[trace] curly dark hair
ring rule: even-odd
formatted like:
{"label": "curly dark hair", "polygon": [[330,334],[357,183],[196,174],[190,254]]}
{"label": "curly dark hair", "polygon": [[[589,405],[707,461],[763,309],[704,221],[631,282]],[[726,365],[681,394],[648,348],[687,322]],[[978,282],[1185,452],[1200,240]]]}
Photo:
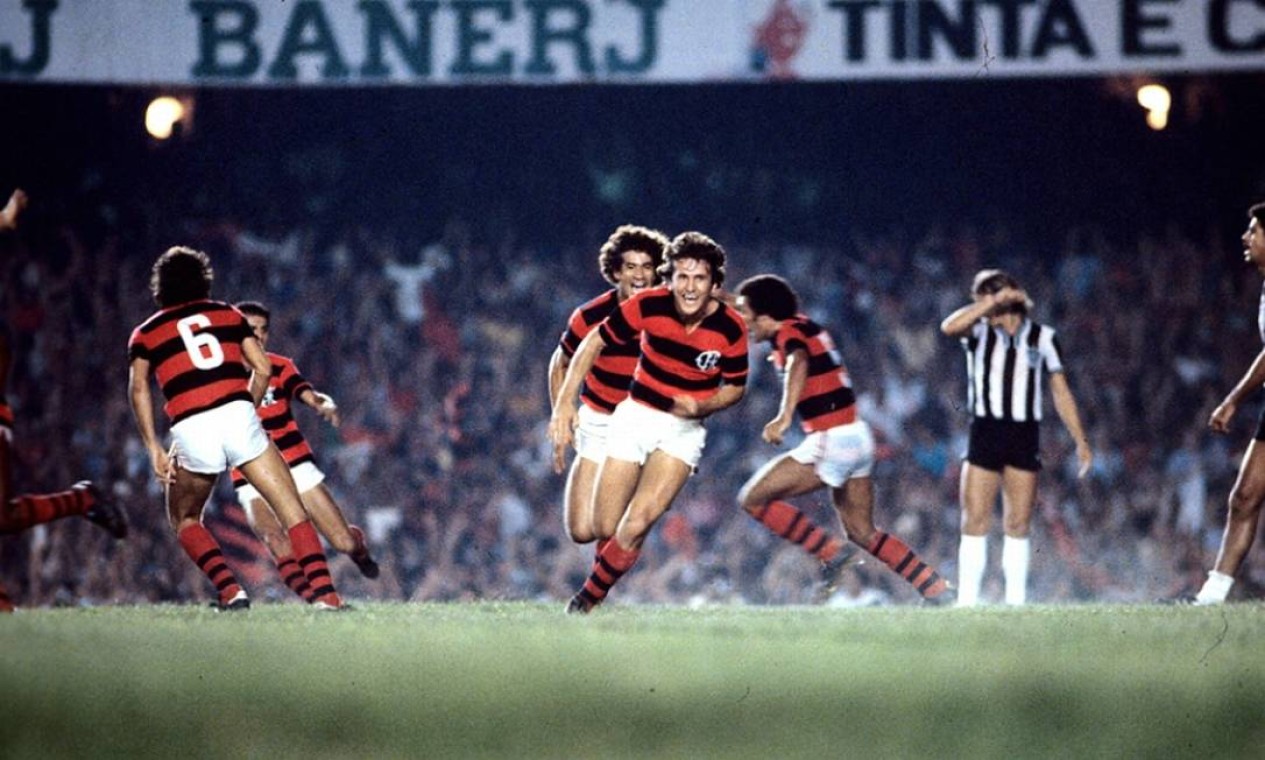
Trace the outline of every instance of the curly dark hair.
{"label": "curly dark hair", "polygon": [[205,253],[183,246],[175,246],[170,248],[159,257],[153,266],[150,279],[150,290],[159,306],[164,307],[209,298],[214,275],[209,258]]}
{"label": "curly dark hair", "polygon": [[663,263],[664,252],[670,242],[662,232],[642,226],[629,224],[618,227],[610,236],[600,249],[598,261],[602,276],[612,285],[616,284],[616,273],[623,263],[623,254],[630,251],[642,252],[650,255],[656,272]]}

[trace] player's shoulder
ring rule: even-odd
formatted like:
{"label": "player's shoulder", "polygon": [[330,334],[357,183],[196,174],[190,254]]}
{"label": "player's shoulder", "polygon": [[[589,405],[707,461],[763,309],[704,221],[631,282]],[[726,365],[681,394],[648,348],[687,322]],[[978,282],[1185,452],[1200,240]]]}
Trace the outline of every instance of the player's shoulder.
{"label": "player's shoulder", "polygon": [[274,352],[268,351],[267,356],[273,365],[283,368],[295,368],[295,363],[292,358]]}
{"label": "player's shoulder", "polygon": [[717,331],[722,333],[730,342],[735,342],[745,337],[747,333],[747,325],[741,313],[734,307],[722,300],[717,300],[719,307],[711,316],[709,320]]}

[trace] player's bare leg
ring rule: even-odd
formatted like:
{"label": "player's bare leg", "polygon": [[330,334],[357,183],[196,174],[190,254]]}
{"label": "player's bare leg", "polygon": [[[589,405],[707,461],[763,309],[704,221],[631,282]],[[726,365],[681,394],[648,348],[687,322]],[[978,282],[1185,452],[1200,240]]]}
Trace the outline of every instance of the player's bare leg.
{"label": "player's bare leg", "polygon": [[797,508],[785,500],[813,492],[825,487],[812,465],[799,462],[788,454],[784,454],[763,465],[739,491],[738,501],[743,510],[773,533],[799,546],[821,563],[821,582],[816,594],[817,601],[824,601],[837,589],[843,578],[845,567],[856,562],[857,550],[842,538],[832,535]]}
{"label": "player's bare leg", "polygon": [[263,454],[239,467],[246,479],[268,503],[288,533],[295,556],[311,587],[315,603],[323,609],[336,609],[341,607],[341,601],[333,585],[326,558],[315,529],[309,520],[289,469],[276,446],[270,442]]}
{"label": "player's bare leg", "polygon": [[960,502],[962,507],[958,570],[958,605],[971,606],[977,604],[987,561],[987,539],[998,494],[1001,489],[1002,473],[985,469],[964,461],[960,484]]}
{"label": "player's bare leg", "polygon": [[595,535],[600,539],[613,537],[629,505],[638,486],[642,471],[642,465],[628,461],[608,458],[598,467],[598,483],[593,497],[592,518]]}
{"label": "player's bare leg", "polygon": [[1226,523],[1214,568],[1196,598],[1196,604],[1218,604],[1225,601],[1233,585],[1234,578],[1253,544],[1257,532],[1262,504],[1265,500],[1265,446],[1261,446],[1259,441],[1253,440],[1247,449],[1234,486],[1229,496]]}
{"label": "player's bare leg", "polygon": [[363,531],[359,527],[349,524],[332,494],[324,483],[320,483],[300,495],[306,511],[320,532],[334,548],[350,557],[364,576],[371,579],[379,576],[380,568],[370,554]]}
{"label": "player's bare leg", "polygon": [[607,541],[600,551],[588,580],[568,605],[568,612],[584,613],[603,601],[610,589],[638,560],[641,546],[653,525],[670,508],[672,501],[688,479],[693,469],[686,463],[657,450],[650,454],[644,466],[620,460],[606,459],[599,477],[598,502],[609,501],[606,506],[609,512],[613,501],[627,494],[627,508],[611,540]]}
{"label": "player's bare leg", "polygon": [[221,610],[239,610],[249,608],[249,599],[224,559],[219,544],[201,522],[203,510],[213,490],[218,475],[193,472],[177,467],[167,488],[167,508],[169,521],[183,549],[190,558],[216,587],[218,599],[214,606]]}
{"label": "player's bare leg", "polygon": [[261,498],[253,498],[243,506],[252,530],[265,545],[277,566],[279,574],[286,586],[307,603],[313,601],[310,584],[294,556],[288,533],[267,503]]}
{"label": "player's bare leg", "polygon": [[949,585],[932,565],[924,560],[897,535],[876,529],[873,517],[875,499],[872,479],[868,476],[851,478],[840,487],[831,490],[833,502],[849,539],[863,548],[910,584],[925,601],[936,604],[950,603],[955,597],[948,593]]}
{"label": "player's bare leg", "polygon": [[1026,603],[1026,590],[1031,556],[1030,533],[1033,506],[1036,498],[1037,472],[1008,467],[1003,472],[1002,485],[1003,526],[1004,530],[1002,560],[1006,604],[1021,605]]}
{"label": "player's bare leg", "polygon": [[574,543],[582,544],[611,535],[598,536],[594,523],[594,509],[595,491],[600,464],[590,459],[577,456],[572,463],[565,486],[564,497],[564,518],[569,537]]}

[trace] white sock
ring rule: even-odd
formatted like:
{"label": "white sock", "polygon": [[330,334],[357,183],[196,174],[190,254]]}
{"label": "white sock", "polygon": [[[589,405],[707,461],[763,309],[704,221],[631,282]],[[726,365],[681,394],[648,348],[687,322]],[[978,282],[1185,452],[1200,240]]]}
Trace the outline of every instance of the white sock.
{"label": "white sock", "polygon": [[1195,605],[1207,605],[1220,604],[1225,602],[1234,582],[1234,577],[1213,570],[1208,573],[1208,578],[1195,598]]}
{"label": "white sock", "polygon": [[1029,538],[1005,536],[1003,540],[1002,565],[1005,589],[1005,602],[1009,605],[1023,605],[1026,601],[1026,589],[1029,571],[1031,547]]}
{"label": "white sock", "polygon": [[960,541],[958,563],[958,606],[973,606],[977,604],[987,559],[987,536],[977,536],[962,534]]}

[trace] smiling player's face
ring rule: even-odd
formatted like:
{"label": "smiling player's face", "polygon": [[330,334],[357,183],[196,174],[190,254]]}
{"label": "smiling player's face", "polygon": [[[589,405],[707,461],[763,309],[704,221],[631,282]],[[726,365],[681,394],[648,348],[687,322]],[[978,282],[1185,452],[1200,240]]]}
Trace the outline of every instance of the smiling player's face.
{"label": "smiling player's face", "polygon": [[710,264],[699,259],[686,258],[675,261],[671,279],[671,287],[676,308],[681,317],[688,320],[702,316],[711,299],[713,280]]}
{"label": "smiling player's face", "polygon": [[639,251],[627,251],[622,254],[622,264],[616,269],[614,275],[618,290],[618,296],[621,301],[640,291],[652,286],[656,281],[653,259],[650,254]]}

